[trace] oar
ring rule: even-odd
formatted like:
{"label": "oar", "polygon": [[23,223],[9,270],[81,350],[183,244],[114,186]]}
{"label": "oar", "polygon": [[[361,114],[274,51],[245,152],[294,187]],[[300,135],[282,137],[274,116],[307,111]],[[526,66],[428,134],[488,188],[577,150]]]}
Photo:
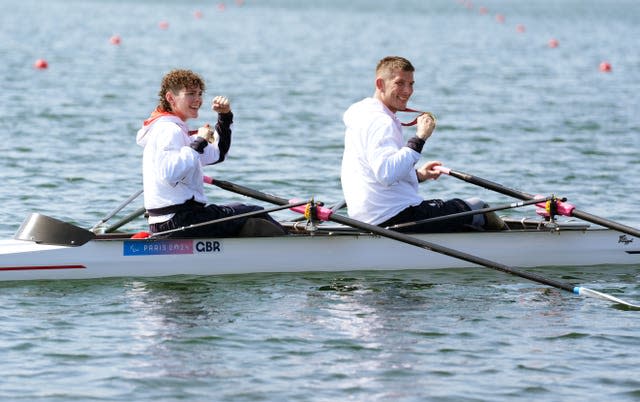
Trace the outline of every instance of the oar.
{"label": "oar", "polygon": [[143,193],[142,188],[130,196],[121,204],[103,218],[90,229],[94,233],[99,227],[105,223],[136,198]]}
{"label": "oar", "polygon": [[556,198],[553,195],[548,197],[540,198],[539,199],[510,203],[491,207],[468,211],[429,218],[416,221],[397,224],[386,227],[388,229],[394,229],[435,222],[436,221],[444,220],[480,214],[521,207],[551,200]]}
{"label": "oar", "polygon": [[[515,275],[529,280],[570,292],[575,294],[599,298],[623,305],[629,308],[640,309],[640,305],[632,304],[610,295],[579,286],[546,278],[536,274],[516,269],[500,263],[442,246],[411,236],[336,214],[327,208],[317,207],[318,218],[322,220],[328,220],[405,243],[489,268]],[[205,182],[232,192],[279,205],[289,204],[288,200],[245,187],[226,181],[216,180],[205,176]]]}
{"label": "oar", "polygon": [[[440,166],[435,168],[443,173],[473,184],[507,195],[523,200],[532,200],[536,198],[534,195],[503,186],[497,183],[475,176],[462,172],[453,170],[445,167]],[[635,228],[612,221],[605,218],[599,217],[583,211],[577,210],[573,205],[565,203],[560,203],[560,213],[567,216],[574,217],[605,227],[625,233],[636,237],[640,237],[640,230]]]}
{"label": "oar", "polygon": [[140,208],[132,212],[128,215],[123,218],[110,226],[104,230],[104,233],[109,233],[113,232],[122,226],[143,215],[146,211],[146,207],[140,207]]}

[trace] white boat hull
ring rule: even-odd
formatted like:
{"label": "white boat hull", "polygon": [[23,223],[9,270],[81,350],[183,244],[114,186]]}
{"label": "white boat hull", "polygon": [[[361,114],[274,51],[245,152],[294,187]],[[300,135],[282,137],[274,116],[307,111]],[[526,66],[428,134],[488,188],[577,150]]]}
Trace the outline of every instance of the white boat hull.
{"label": "white boat hull", "polygon": [[[365,234],[325,234],[251,238],[146,240],[124,238],[120,236],[100,236],[80,246],[64,246],[39,244],[28,240],[0,240],[0,281],[26,280],[81,279],[115,277],[155,277],[184,274],[193,275],[212,275],[277,272],[344,271],[371,270],[417,270],[473,267],[472,263],[383,237]],[[497,232],[479,232],[415,235],[422,240],[514,267],[616,265],[640,264],[640,240],[608,229],[580,229],[570,228],[566,230],[513,230]]]}

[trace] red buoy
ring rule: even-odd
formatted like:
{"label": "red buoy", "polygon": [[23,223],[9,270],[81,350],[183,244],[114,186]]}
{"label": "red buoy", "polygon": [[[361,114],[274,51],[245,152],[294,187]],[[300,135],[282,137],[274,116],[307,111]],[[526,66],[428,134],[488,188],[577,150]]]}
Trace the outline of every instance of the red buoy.
{"label": "red buoy", "polygon": [[48,67],[48,62],[44,59],[37,59],[34,64],[34,67],[38,69],[47,69]]}
{"label": "red buoy", "polygon": [[610,72],[612,71],[612,67],[610,63],[606,61],[602,61],[599,66],[599,70],[602,72]]}
{"label": "red buoy", "polygon": [[554,48],[558,47],[559,43],[560,42],[556,39],[553,38],[548,41],[548,45],[550,48]]}
{"label": "red buoy", "polygon": [[110,43],[114,45],[120,45],[121,41],[121,39],[119,35],[112,35],[110,39]]}
{"label": "red buoy", "polygon": [[500,23],[504,23],[505,21],[505,17],[501,14],[497,14],[495,18],[496,18],[496,21]]}
{"label": "red buoy", "polygon": [[520,33],[524,33],[526,30],[525,26],[522,24],[518,24],[516,27],[516,31]]}
{"label": "red buoy", "polygon": [[169,28],[169,23],[166,21],[160,21],[158,25],[160,29],[165,30]]}
{"label": "red buoy", "polygon": [[201,19],[203,16],[203,15],[202,11],[198,10],[197,9],[194,13],[194,17],[197,19]]}

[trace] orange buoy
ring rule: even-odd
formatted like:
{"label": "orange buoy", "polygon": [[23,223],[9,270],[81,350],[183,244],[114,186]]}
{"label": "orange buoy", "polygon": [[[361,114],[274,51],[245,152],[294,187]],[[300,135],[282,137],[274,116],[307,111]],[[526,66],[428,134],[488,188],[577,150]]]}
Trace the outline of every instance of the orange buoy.
{"label": "orange buoy", "polygon": [[121,41],[121,37],[118,35],[112,35],[110,39],[110,43],[114,45],[120,45]]}
{"label": "orange buoy", "polygon": [[518,24],[516,27],[516,31],[520,33],[524,33],[526,30],[525,26],[522,24]]}
{"label": "orange buoy", "polygon": [[495,18],[498,23],[503,23],[505,22],[505,18],[504,15],[500,14],[497,14]]}
{"label": "orange buoy", "polygon": [[602,61],[599,66],[599,70],[602,72],[610,72],[612,71],[612,67],[610,63],[606,61]]}
{"label": "orange buoy", "polygon": [[194,17],[197,19],[201,19],[203,16],[203,15],[202,11],[198,10],[197,9],[194,13]]}
{"label": "orange buoy", "polygon": [[160,21],[158,25],[160,29],[161,29],[165,30],[169,28],[169,23],[166,21]]}
{"label": "orange buoy", "polygon": [[48,67],[48,62],[44,59],[37,59],[34,64],[34,67],[38,69],[47,69]]}
{"label": "orange buoy", "polygon": [[559,43],[560,42],[556,39],[553,38],[548,41],[548,45],[550,48],[554,48],[558,47]]}

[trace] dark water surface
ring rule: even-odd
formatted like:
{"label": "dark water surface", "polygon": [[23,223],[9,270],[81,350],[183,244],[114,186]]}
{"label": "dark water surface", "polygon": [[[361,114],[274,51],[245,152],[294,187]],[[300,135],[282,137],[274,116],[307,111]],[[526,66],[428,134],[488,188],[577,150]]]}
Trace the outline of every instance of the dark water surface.
{"label": "dark water surface", "polygon": [[[439,159],[449,166],[531,193],[563,195],[583,210],[636,227],[640,227],[640,50],[640,3],[629,0],[503,1],[466,2],[454,0],[418,1],[255,1],[215,3],[200,1],[0,1],[4,11],[0,17],[0,81],[4,96],[0,103],[1,235],[10,238],[28,213],[37,211],[89,228],[141,187],[141,149],[135,145],[135,131],[153,108],[161,76],[175,66],[194,69],[208,81],[207,99],[219,94],[230,96],[235,115],[234,140],[228,160],[206,173],[285,197],[313,196],[328,203],[341,199],[339,172],[343,133],[342,112],[353,102],[372,94],[372,71],[378,59],[389,54],[405,55],[417,66],[413,107],[434,111],[440,125],[423,152],[425,160]],[[640,315],[594,299],[584,299],[484,268],[452,271],[279,274],[15,283],[0,283],[0,400],[156,401],[160,400],[299,401],[348,400],[365,401],[640,400]],[[640,302],[640,266],[534,270],[538,273]],[[491,202],[507,202],[506,197],[445,177],[422,187],[425,197],[479,196]],[[247,199],[211,188],[211,200],[226,201]],[[205,105],[195,126],[215,118]],[[48,60],[48,70],[32,68],[37,58]],[[598,70],[602,61],[611,62],[611,73]],[[108,42],[113,34],[122,37],[120,46]],[[553,37],[559,41],[557,49],[547,46]],[[140,207],[139,199],[123,212]]]}

